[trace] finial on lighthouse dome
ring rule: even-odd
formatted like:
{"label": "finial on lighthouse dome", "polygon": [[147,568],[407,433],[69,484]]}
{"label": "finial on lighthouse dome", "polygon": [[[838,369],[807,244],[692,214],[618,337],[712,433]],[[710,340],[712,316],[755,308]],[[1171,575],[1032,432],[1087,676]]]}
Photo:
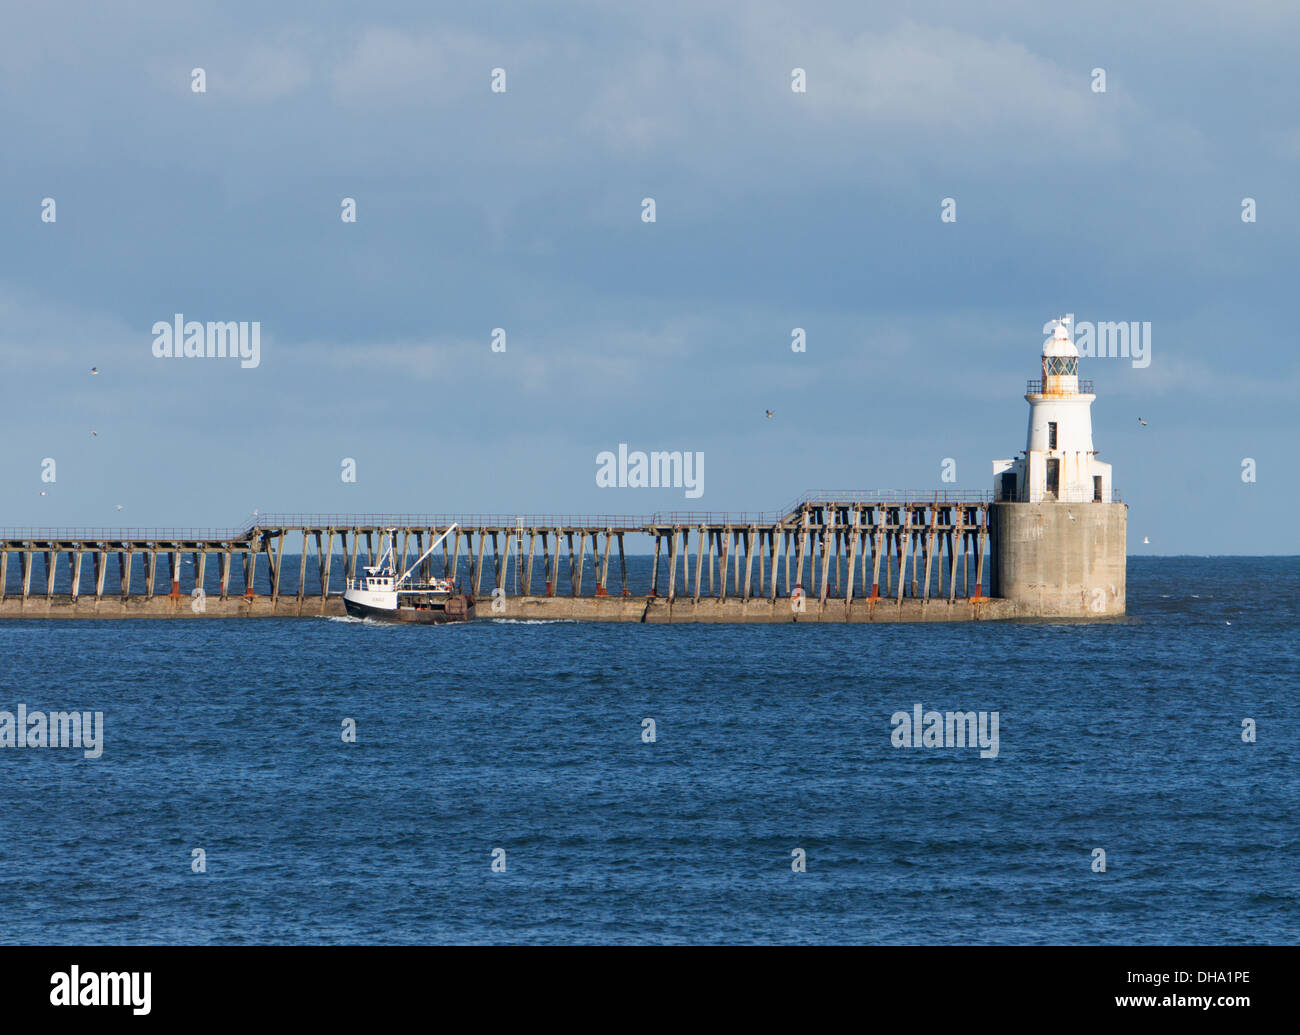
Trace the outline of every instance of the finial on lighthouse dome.
{"label": "finial on lighthouse dome", "polygon": [[1052,321],[1053,336],[1045,341],[1042,354],[1045,357],[1079,357],[1079,352],[1070,335],[1068,325],[1071,317],[1067,315]]}

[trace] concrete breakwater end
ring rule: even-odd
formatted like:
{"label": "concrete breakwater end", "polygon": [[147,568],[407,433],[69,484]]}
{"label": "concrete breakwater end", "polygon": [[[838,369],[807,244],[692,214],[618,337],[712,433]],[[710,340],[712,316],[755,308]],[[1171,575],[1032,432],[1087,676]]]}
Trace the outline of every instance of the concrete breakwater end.
{"label": "concrete breakwater end", "polygon": [[[999,598],[917,599],[807,599],[803,613],[794,613],[790,599],[710,599],[629,597],[530,597],[496,598],[480,596],[475,621],[516,620],[671,623],[797,623],[932,622],[977,621],[1038,617],[1013,601]],[[77,598],[59,594],[49,598],[9,598],[0,603],[0,619],[156,619],[342,617],[345,613],[341,599],[248,597],[206,600],[203,611],[194,611],[190,598]]]}

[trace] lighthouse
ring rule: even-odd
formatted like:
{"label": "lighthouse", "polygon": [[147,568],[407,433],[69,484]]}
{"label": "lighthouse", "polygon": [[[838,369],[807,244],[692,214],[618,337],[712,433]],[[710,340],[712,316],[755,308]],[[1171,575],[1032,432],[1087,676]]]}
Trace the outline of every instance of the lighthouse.
{"label": "lighthouse", "polygon": [[1040,378],[1028,382],[1025,398],[1030,407],[1026,447],[1019,459],[994,461],[994,490],[996,500],[1012,502],[1112,502],[1111,466],[1098,460],[1092,437],[1091,405],[1095,398],[1090,381],[1079,381],[1079,353],[1068,332],[1068,317],[1052,321],[1052,336],[1043,343]]}
{"label": "lighthouse", "polygon": [[1079,352],[1069,334],[1068,316],[1051,322],[1052,335],[1043,344],[1039,379],[1029,380],[1024,397],[1030,406],[1025,448],[1018,458],[993,461],[994,497],[990,518],[993,551],[992,594],[1016,600],[1023,614],[1050,617],[1106,617],[1125,613],[1126,537],[1127,507],[1118,501],[1112,486],[1111,465],[1098,460],[1092,437],[1091,405],[1095,398],[1091,382],[1079,379]]}

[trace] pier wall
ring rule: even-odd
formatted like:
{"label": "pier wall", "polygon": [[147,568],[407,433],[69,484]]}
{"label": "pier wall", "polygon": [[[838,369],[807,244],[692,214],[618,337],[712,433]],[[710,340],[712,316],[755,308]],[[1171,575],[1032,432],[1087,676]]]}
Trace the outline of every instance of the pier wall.
{"label": "pier wall", "polygon": [[1013,602],[1020,611],[1043,617],[1100,618],[1122,616],[1126,610],[1126,505],[1119,503],[1011,503],[992,503],[990,516],[992,575],[990,594]]}
{"label": "pier wall", "polygon": [[332,617],[345,615],[342,597],[309,597],[300,602],[292,597],[207,597],[202,610],[195,610],[190,596],[175,598],[164,595],[149,597],[72,597],[66,593],[47,597],[8,597],[0,602],[0,619],[119,619],[286,618],[319,616]]}
{"label": "pier wall", "polygon": [[[796,610],[789,599],[721,600],[717,598],[583,597],[541,596],[493,598],[485,595],[477,600],[477,620],[685,623],[771,624],[776,623],[876,623],[981,621],[1025,617],[1012,602],[995,598],[919,599],[915,598],[835,599],[805,601],[802,610]],[[343,617],[345,613],[341,598],[273,599],[269,597],[208,599],[203,611],[194,611],[190,597],[72,598],[66,594],[28,599],[10,598],[0,603],[0,618],[57,619],[154,619]]]}
{"label": "pier wall", "polygon": [[661,624],[684,623],[712,623],[763,624],[786,623],[943,622],[993,620],[1017,617],[1009,602],[990,598],[945,600],[941,599],[834,599],[806,601],[802,611],[795,611],[789,599],[720,600],[716,598],[681,598],[670,601],[664,598],[606,598],[566,599],[530,597],[506,600],[501,611],[493,613],[490,601],[480,605],[480,618],[528,620],[627,621]]}

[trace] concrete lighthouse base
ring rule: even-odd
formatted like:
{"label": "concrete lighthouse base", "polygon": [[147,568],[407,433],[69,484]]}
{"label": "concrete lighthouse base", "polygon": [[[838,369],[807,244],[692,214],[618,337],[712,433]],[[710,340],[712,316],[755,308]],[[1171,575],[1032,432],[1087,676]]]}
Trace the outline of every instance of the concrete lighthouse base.
{"label": "concrete lighthouse base", "polygon": [[991,506],[990,521],[992,565],[990,594],[1016,602],[1019,613],[1047,617],[1111,617],[1125,614],[1126,548],[1127,506],[1121,503],[996,503]]}

